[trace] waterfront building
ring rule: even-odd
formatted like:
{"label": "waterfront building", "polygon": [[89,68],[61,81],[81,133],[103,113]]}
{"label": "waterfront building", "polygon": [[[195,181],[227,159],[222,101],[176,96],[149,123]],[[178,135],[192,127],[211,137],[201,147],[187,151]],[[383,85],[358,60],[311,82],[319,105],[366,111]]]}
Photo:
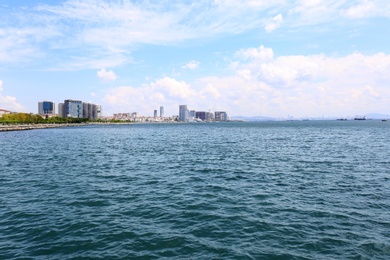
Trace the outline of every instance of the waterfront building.
{"label": "waterfront building", "polygon": [[201,119],[203,121],[207,120],[206,119],[206,112],[204,111],[197,111],[195,114],[195,118],[197,119]]}
{"label": "waterfront building", "polygon": [[58,106],[58,116],[61,117],[65,117],[64,112],[63,108],[64,110],[64,104],[63,103],[59,103]]}
{"label": "waterfront building", "polygon": [[182,122],[186,122],[188,120],[189,116],[189,111],[187,107],[187,105],[179,105],[179,121]]}
{"label": "waterfront building", "polygon": [[129,117],[130,113],[116,113],[118,114],[113,114],[113,119],[118,120],[127,120],[131,117]]}
{"label": "waterfront building", "polygon": [[156,120],[157,116],[157,110],[154,110],[154,117]]}
{"label": "waterfront building", "polygon": [[96,120],[101,117],[101,105],[99,105],[88,103],[83,103],[83,118],[87,118],[92,120]]}
{"label": "waterfront building", "polygon": [[213,114],[215,114],[215,121],[226,121],[228,120],[227,113],[224,111],[217,111]]}
{"label": "waterfront building", "polygon": [[131,118],[134,120],[136,120],[139,116],[137,112],[133,112],[132,114],[131,112]]}
{"label": "waterfront building", "polygon": [[88,108],[89,104],[90,103],[84,103],[83,101],[82,106],[82,115],[83,113],[82,117],[84,118],[88,118],[89,113],[90,115],[89,106]]}
{"label": "waterfront building", "polygon": [[137,121],[138,115],[137,111],[132,113],[117,113],[113,114],[113,119],[117,120],[128,121]]}
{"label": "waterfront building", "polygon": [[164,107],[162,106],[160,106],[160,116],[161,118],[164,117]]}
{"label": "waterfront building", "polygon": [[67,99],[69,100],[65,100],[63,106],[63,113],[64,117],[69,118],[82,118],[83,116],[83,106],[82,102],[83,101]]}
{"label": "waterfront building", "polygon": [[213,121],[214,119],[214,114],[211,112],[206,112],[206,121]]}
{"label": "waterfront building", "polygon": [[41,101],[43,102],[38,102],[38,114],[42,116],[55,116],[55,103],[50,101]]}
{"label": "waterfront building", "polygon": [[190,110],[189,113],[189,117],[191,118],[195,118],[196,114],[196,111],[194,110]]}
{"label": "waterfront building", "polygon": [[103,116],[102,111],[102,106],[100,105],[96,105],[96,113],[97,119],[101,118]]}

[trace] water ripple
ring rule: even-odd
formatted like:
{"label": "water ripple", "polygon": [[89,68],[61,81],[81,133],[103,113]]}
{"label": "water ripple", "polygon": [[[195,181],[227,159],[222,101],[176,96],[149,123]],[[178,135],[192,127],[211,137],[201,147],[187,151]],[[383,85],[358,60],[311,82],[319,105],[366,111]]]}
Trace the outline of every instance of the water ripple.
{"label": "water ripple", "polygon": [[159,258],[180,259],[186,258],[197,259],[388,259],[390,255],[390,169],[389,165],[390,149],[388,124],[373,122],[282,122],[211,124],[135,125],[99,127],[95,126],[0,133],[0,258],[8,259],[31,258],[82,258],[91,259],[108,258],[155,259]]}

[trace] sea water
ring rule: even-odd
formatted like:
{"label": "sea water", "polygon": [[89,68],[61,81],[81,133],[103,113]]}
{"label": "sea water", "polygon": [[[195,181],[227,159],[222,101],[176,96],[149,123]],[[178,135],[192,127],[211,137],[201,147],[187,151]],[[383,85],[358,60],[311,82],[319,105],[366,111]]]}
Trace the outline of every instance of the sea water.
{"label": "sea water", "polygon": [[313,121],[234,123],[160,124],[104,125],[0,133],[0,259],[68,259],[72,258],[111,259],[302,259],[390,259],[390,124],[383,121],[362,121]]}

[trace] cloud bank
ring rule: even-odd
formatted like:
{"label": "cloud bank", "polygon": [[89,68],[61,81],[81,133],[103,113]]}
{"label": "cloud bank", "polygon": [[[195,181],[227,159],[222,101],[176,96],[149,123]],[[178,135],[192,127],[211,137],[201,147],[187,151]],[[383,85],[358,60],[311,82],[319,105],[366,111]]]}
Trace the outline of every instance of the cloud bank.
{"label": "cloud bank", "polygon": [[[126,64],[132,60],[131,55],[136,47],[143,44],[158,45],[173,45],[194,39],[211,38],[221,35],[234,35],[253,30],[260,32],[261,28],[266,32],[271,33],[278,29],[286,31],[300,27],[317,26],[323,25],[328,28],[351,19],[363,19],[369,17],[390,17],[390,2],[381,0],[363,0],[359,1],[331,0],[258,1],[254,0],[241,2],[226,0],[202,1],[169,1],[164,3],[164,8],[153,2],[147,1],[70,0],[55,4],[41,4],[30,10],[21,9],[3,13],[4,17],[4,22],[0,29],[0,62],[18,61],[27,59],[31,61],[37,58],[57,57],[56,69],[69,69],[72,65],[75,69],[90,68],[96,68],[96,63],[104,64],[104,61],[114,60],[111,67]],[[57,53],[67,52],[63,57]]]}
{"label": "cloud bank", "polygon": [[117,75],[111,70],[107,70],[103,68],[104,69],[102,69],[98,71],[97,72],[97,77],[103,80],[108,81],[113,81],[117,79]]}
{"label": "cloud bank", "polygon": [[231,75],[222,77],[204,77],[191,82],[180,81],[174,78],[166,77],[159,79],[152,83],[139,86],[124,86],[110,89],[103,101],[108,110],[121,109],[131,113],[135,111],[152,115],[151,107],[157,108],[161,105],[165,106],[173,114],[178,114],[178,104],[186,104],[191,108],[197,110],[228,110],[229,114],[254,116],[259,115],[279,117],[279,116],[314,117],[323,115],[327,117],[352,116],[374,111],[386,111],[388,107],[388,99],[390,92],[388,85],[390,81],[390,55],[379,53],[372,55],[365,55],[358,53],[342,56],[326,56],[322,54],[307,56],[294,55],[286,56],[277,56],[271,48],[260,46],[256,48],[241,49],[235,54],[231,63]]}
{"label": "cloud bank", "polygon": [[0,108],[8,110],[13,111],[19,112],[24,110],[23,106],[16,102],[16,98],[15,97],[7,96],[3,96],[2,91],[3,93],[3,82],[4,81],[0,80]]}

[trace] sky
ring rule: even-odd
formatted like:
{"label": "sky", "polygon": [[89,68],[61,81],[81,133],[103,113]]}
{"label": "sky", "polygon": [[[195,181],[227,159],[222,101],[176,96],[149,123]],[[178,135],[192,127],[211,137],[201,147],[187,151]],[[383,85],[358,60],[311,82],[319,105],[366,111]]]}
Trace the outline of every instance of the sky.
{"label": "sky", "polygon": [[238,1],[232,0],[156,0],[0,0],[0,108],[18,112],[38,113],[38,101],[49,100],[57,104],[69,98],[102,105],[103,115],[137,112],[141,115],[152,116],[154,110],[164,105],[165,116],[178,115],[179,105],[187,105],[189,109],[200,111],[225,111],[231,116],[306,117],[345,117],[373,113],[390,114],[390,0],[257,0]]}

